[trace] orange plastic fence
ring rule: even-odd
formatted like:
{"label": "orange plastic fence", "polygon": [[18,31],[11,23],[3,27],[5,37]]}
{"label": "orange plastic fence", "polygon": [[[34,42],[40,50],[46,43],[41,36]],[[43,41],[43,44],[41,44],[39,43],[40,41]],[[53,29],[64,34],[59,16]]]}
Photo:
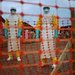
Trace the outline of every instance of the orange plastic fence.
{"label": "orange plastic fence", "polygon": [[[51,66],[53,62],[49,60],[51,60],[52,59],[47,60],[47,63],[44,63],[49,66],[40,67],[42,66],[42,64],[40,60],[40,55],[42,52],[40,49],[40,42],[45,41],[49,41],[47,40],[51,41],[52,39],[42,40],[41,35],[39,39],[32,38],[30,37],[27,39],[25,39],[25,31],[26,29],[30,30],[34,29],[33,30],[35,29],[33,27],[29,27],[23,26],[22,30],[23,29],[21,40],[21,49],[23,49],[19,52],[21,55],[22,60],[21,62],[17,62],[14,57],[14,61],[9,61],[11,62],[6,61],[7,55],[8,55],[7,48],[7,42],[8,40],[4,38],[3,30],[2,25],[3,25],[2,20],[2,19],[0,16],[0,75],[73,75],[75,72],[73,69],[73,64],[75,61],[73,58],[73,55],[72,55],[75,51],[72,47],[70,49],[66,49],[65,54],[66,52],[66,55],[63,61],[62,60],[62,64],[58,70],[53,74],[50,73],[53,71],[53,70]],[[61,28],[57,29],[61,32],[62,31],[63,33],[63,30],[65,35],[66,32],[66,31],[70,31],[69,32],[70,37],[65,38],[64,36],[61,37],[61,35],[63,35],[62,33],[60,33],[58,38],[53,40],[56,40],[57,46],[56,46],[54,51],[52,52],[55,52],[58,59],[59,59],[59,58],[62,54],[65,47],[68,41],[68,39],[71,43],[71,44],[75,42],[75,38],[73,38],[72,33],[73,32],[75,31],[75,28],[72,27],[72,22],[75,21],[75,18],[71,17],[72,18],[62,18],[58,16],[58,10],[57,13],[57,17],[58,21],[60,19],[70,20],[71,22],[71,27],[67,28]],[[34,3],[26,2],[22,0],[0,0],[0,4],[1,3],[4,1],[18,3],[22,4],[20,5],[27,4],[31,4],[36,6],[36,5],[40,7],[41,10],[40,11],[42,12],[42,8],[43,6],[47,6],[51,7],[56,8],[57,11],[59,8],[72,10],[72,8],[70,7],[61,7],[57,5],[57,0],[56,0],[56,4],[55,6],[47,5],[44,4],[40,1],[42,0],[39,0],[39,3]],[[20,13],[16,13],[18,14],[22,16],[22,17],[25,16],[38,16],[42,15],[43,16],[41,12],[41,14],[26,14],[22,12]],[[3,12],[1,8],[0,11],[0,15],[1,17],[4,14],[9,14],[11,13],[5,12]],[[69,4],[69,6],[71,6],[70,1],[71,0],[68,0]],[[56,64],[59,65],[60,61]],[[14,56],[15,52],[14,52],[10,52],[13,53]],[[34,23],[35,25],[35,20]],[[63,22],[62,23],[63,25]]]}

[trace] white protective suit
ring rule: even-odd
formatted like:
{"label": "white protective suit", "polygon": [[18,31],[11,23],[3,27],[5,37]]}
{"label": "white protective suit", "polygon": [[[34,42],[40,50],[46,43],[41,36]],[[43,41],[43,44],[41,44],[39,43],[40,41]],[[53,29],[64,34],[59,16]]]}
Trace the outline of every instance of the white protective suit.
{"label": "white protective suit", "polygon": [[18,32],[19,22],[21,18],[20,16],[15,14],[16,15],[9,15],[9,17],[7,19],[7,23],[6,24],[8,25],[6,25],[8,29],[8,52],[13,51],[21,50],[20,49],[20,38],[17,38]]}
{"label": "white protective suit", "polygon": [[43,16],[43,21],[41,33],[42,42],[41,43],[41,51],[42,49],[41,59],[53,57],[55,57],[55,52],[53,52],[55,47],[55,44],[53,39],[54,35],[54,30],[52,30],[52,16],[49,15],[51,14],[48,14]]}

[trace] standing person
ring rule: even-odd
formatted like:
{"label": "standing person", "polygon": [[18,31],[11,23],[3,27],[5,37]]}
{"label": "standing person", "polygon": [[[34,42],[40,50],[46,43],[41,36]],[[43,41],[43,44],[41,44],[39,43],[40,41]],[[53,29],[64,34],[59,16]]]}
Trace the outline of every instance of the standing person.
{"label": "standing person", "polygon": [[57,58],[54,50],[55,48],[55,43],[53,38],[54,36],[54,30],[51,28],[53,27],[52,22],[52,17],[49,13],[50,9],[49,7],[44,7],[43,9],[44,13],[42,23],[43,21],[42,25],[41,36],[42,40],[41,45],[41,49],[42,53],[41,53],[40,57],[42,64],[42,66],[46,65],[44,64],[47,63],[47,59],[50,59],[52,56],[52,59],[53,65],[51,66],[55,67],[56,66]]}
{"label": "standing person", "polygon": [[11,14],[10,13],[9,17],[6,19],[5,24],[4,28],[5,26],[4,30],[4,34],[5,38],[8,38],[8,57],[7,61],[9,61],[13,59],[13,57],[12,50],[14,52],[15,51],[17,59],[17,61],[21,61],[20,54],[20,40],[22,29],[21,30],[22,22],[21,17],[20,16],[16,14],[16,9],[15,8],[11,8],[10,10]]}

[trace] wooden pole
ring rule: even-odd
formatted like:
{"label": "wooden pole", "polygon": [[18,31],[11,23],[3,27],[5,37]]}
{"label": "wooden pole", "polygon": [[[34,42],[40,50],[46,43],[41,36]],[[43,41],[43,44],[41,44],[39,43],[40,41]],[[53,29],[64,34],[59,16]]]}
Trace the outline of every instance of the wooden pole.
{"label": "wooden pole", "polygon": [[66,50],[69,50],[70,46],[71,48],[71,44],[72,43],[68,42],[65,48],[60,56],[58,60],[59,64],[54,68],[50,74],[51,75],[55,75],[62,64],[63,61],[66,55]]}

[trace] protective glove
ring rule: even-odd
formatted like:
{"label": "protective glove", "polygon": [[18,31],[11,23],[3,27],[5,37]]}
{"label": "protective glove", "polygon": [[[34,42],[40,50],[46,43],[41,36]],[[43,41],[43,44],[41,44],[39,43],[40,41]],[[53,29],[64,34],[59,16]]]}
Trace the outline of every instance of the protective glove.
{"label": "protective glove", "polygon": [[20,27],[18,30],[18,35],[17,35],[19,39],[21,37],[22,29]]}
{"label": "protective glove", "polygon": [[54,30],[54,38],[58,38],[58,30]]}
{"label": "protective glove", "polygon": [[40,30],[36,30],[36,38],[39,38],[40,34]]}
{"label": "protective glove", "polygon": [[8,38],[8,29],[4,29],[4,37],[7,38]]}

